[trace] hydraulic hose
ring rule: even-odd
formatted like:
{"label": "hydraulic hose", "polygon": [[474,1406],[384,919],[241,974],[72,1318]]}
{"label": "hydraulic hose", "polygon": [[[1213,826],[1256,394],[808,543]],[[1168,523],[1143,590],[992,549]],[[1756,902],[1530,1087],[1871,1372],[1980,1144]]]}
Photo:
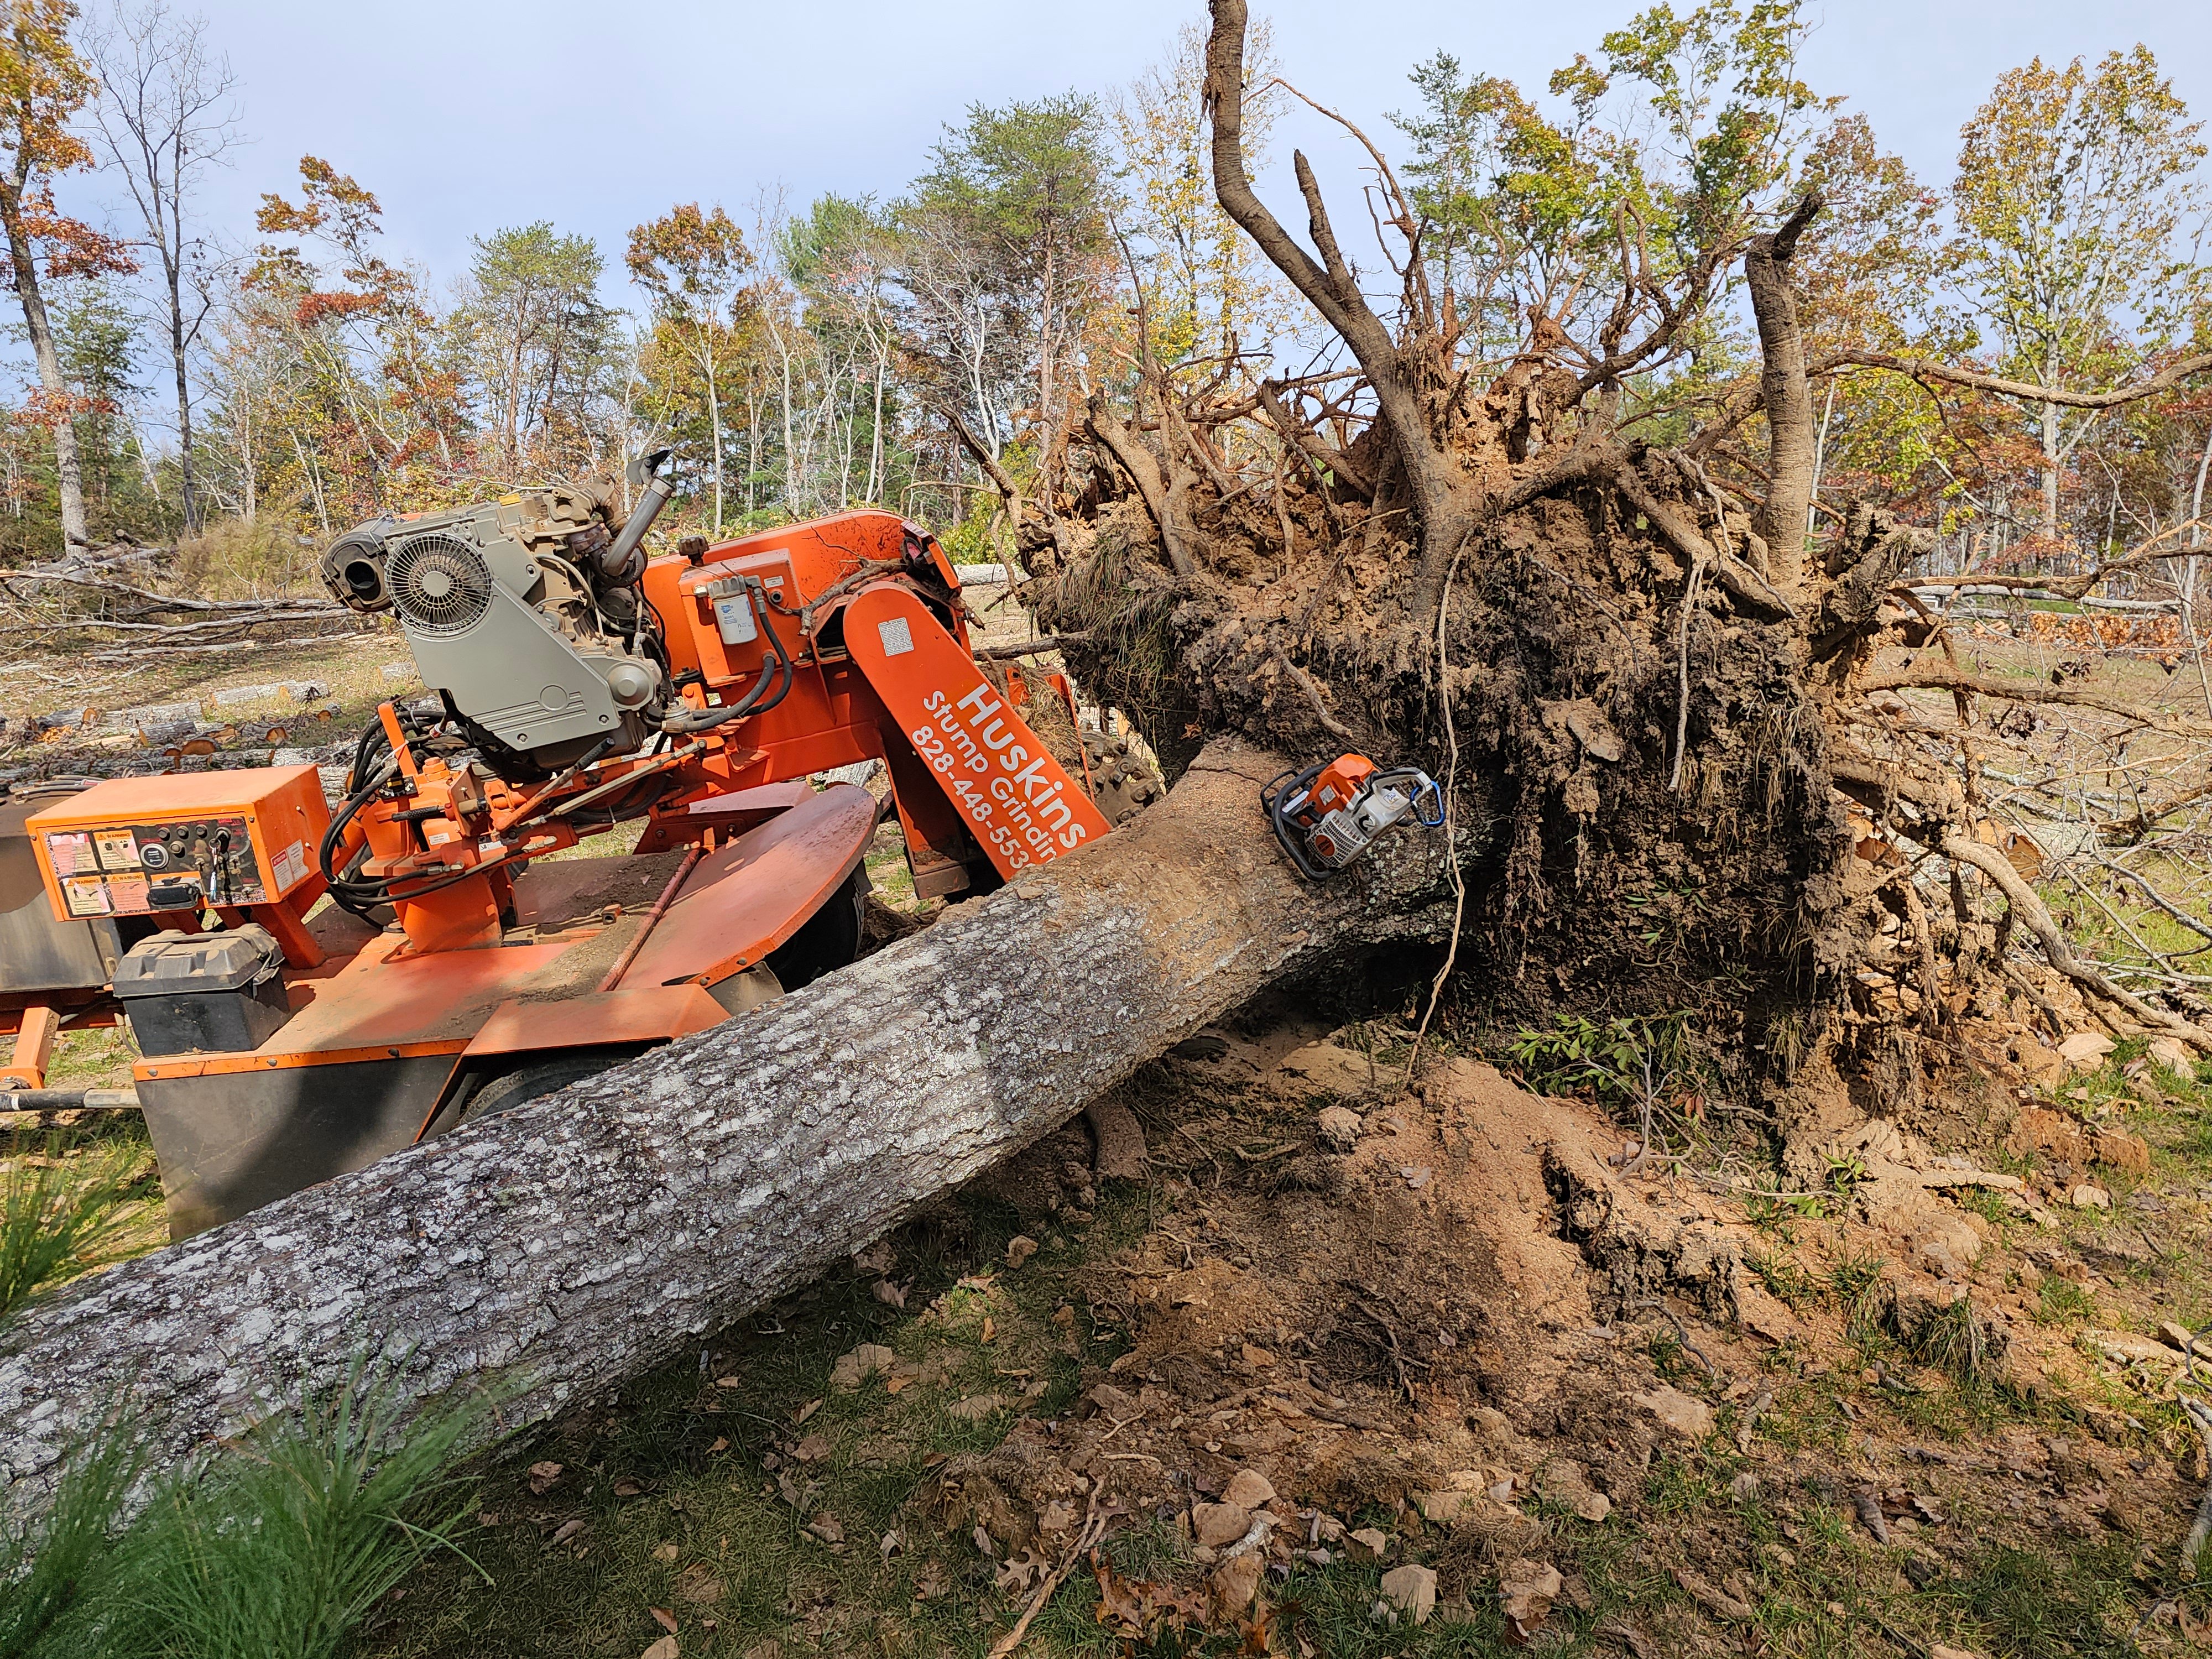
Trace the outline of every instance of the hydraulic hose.
{"label": "hydraulic hose", "polygon": [[744,578],[749,602],[757,619],[768,650],[775,661],[775,690],[772,696],[764,696],[771,682],[771,674],[765,670],[736,703],[716,708],[689,709],[665,718],[659,723],[662,732],[677,735],[694,735],[776,707],[795,684],[795,666],[769,621],[763,586],[757,578]]}

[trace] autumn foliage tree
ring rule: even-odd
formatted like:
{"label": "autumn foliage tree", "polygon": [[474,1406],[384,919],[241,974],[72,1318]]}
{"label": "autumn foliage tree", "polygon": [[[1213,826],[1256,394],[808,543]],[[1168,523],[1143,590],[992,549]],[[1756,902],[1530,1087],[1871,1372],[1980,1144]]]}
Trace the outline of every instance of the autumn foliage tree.
{"label": "autumn foliage tree", "polygon": [[57,209],[52,191],[57,176],[93,164],[93,155],[71,124],[94,89],[92,78],[68,39],[76,9],[66,0],[26,0],[12,6],[0,45],[0,226],[7,234],[12,280],[36,363],[40,385],[33,411],[35,421],[52,432],[65,549],[83,548],[89,542],[75,420],[82,411],[66,383],[44,293],[44,281],[135,270],[125,249],[112,239]]}

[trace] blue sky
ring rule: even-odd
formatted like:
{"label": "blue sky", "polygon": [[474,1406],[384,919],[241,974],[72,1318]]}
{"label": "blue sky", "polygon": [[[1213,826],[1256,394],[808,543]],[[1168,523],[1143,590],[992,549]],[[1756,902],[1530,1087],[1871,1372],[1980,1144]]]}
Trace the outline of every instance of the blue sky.
{"label": "blue sky", "polygon": [[[596,237],[615,266],[629,226],[679,200],[721,200],[735,211],[763,185],[782,185],[795,204],[826,190],[892,194],[911,177],[939,129],[971,102],[1120,85],[1163,54],[1180,24],[1205,19],[1204,0],[1136,0],[1081,6],[1007,0],[657,2],[628,12],[578,0],[380,0],[367,6],[283,0],[201,0],[215,40],[238,70],[247,146],[210,190],[210,216],[243,240],[259,192],[289,188],[301,153],[319,154],[380,195],[393,252],[448,278],[465,265],[470,235],[541,218]],[[1807,52],[1806,76],[1818,90],[1844,93],[1929,183],[1947,179],[1960,124],[2007,66],[2149,43],[2194,111],[2212,115],[2212,6],[2189,0],[1828,0]],[[1438,47],[1531,88],[1638,8],[1642,0],[1486,5],[1429,0],[1279,0],[1267,11],[1288,77],[1383,137],[1385,112],[1407,105],[1406,70]],[[1286,123],[1279,149],[1302,143],[1348,209],[1355,161],[1334,133],[1310,116]],[[617,273],[608,297],[627,299]]]}

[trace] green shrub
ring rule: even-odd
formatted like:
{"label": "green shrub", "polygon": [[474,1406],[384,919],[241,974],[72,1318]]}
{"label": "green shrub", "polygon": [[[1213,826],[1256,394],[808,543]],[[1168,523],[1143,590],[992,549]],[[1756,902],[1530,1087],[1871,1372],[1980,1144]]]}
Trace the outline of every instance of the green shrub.
{"label": "green shrub", "polygon": [[100,1264],[102,1249],[112,1242],[118,1225],[117,1206],[134,1179],[143,1150],[129,1143],[99,1146],[70,1154],[68,1141],[59,1134],[46,1138],[42,1152],[33,1152],[27,1137],[16,1136],[0,1185],[0,1320],[12,1315],[42,1285]]}

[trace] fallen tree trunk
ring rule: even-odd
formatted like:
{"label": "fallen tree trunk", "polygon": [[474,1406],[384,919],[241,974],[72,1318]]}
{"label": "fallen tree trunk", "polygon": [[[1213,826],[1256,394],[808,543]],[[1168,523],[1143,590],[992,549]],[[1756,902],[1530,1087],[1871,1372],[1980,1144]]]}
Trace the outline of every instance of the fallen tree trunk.
{"label": "fallen tree trunk", "polygon": [[505,1426],[528,1424],[649,1367],[866,1245],[917,1207],[1058,1126],[1138,1066],[1286,974],[1375,944],[1447,933],[1451,914],[1440,836],[1393,836],[1349,873],[1322,887],[1301,882],[1272,843],[1255,797],[1279,763],[1237,739],[1206,748],[1164,804],[1078,858],[1042,867],[848,969],[745,1017],[128,1264],[36,1305],[0,1339],[0,1460],[17,1522],[46,1504],[66,1449],[123,1402],[167,1455],[182,1457],[378,1357],[406,1402],[495,1386]]}

